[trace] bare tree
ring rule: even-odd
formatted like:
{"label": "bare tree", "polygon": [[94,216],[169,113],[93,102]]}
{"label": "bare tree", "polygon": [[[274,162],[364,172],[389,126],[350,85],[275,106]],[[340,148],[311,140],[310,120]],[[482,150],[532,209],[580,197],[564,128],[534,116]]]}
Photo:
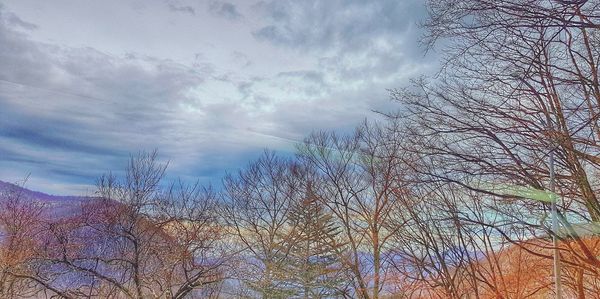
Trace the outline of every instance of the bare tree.
{"label": "bare tree", "polygon": [[289,276],[293,273],[286,273],[283,266],[290,248],[283,246],[286,234],[290,231],[288,220],[291,207],[303,197],[304,191],[301,178],[303,174],[298,166],[289,160],[278,157],[273,152],[266,152],[263,156],[236,175],[229,175],[224,179],[225,191],[225,200],[224,217],[233,237],[233,242],[243,250],[241,254],[241,266],[236,276],[247,286],[264,298],[285,298],[293,294],[289,287]]}
{"label": "bare tree", "polygon": [[[220,243],[223,239],[222,227],[216,216],[216,196],[211,190],[202,188],[198,185],[187,185],[181,182],[165,186],[160,185],[167,165],[158,163],[156,152],[140,154],[131,158],[123,181],[111,175],[100,177],[98,184],[100,198],[83,204],[80,214],[51,222],[47,225],[42,248],[36,257],[39,271],[38,278],[74,297],[135,298],[187,298],[199,296],[205,291],[212,295],[215,285],[223,280],[222,266],[226,259]],[[50,272],[51,276],[43,275]]]}
{"label": "bare tree", "polygon": [[36,249],[39,245],[44,219],[44,204],[25,197],[22,185],[13,185],[0,191],[0,297],[6,298],[29,297],[38,295],[45,292],[55,295],[64,295],[61,291],[53,288],[37,278],[34,270],[31,266],[36,256]]}
{"label": "bare tree", "polygon": [[[474,198],[482,198],[481,212],[471,213],[466,205],[460,205],[455,216],[466,226],[488,230],[470,232],[479,237],[491,232],[503,240],[517,244],[534,259],[539,256],[549,259],[553,245],[543,241],[525,247],[523,241],[542,238],[557,233],[549,229],[548,202],[532,200],[513,186],[525,186],[531,190],[548,190],[550,185],[548,156],[551,151],[557,161],[556,180],[564,229],[571,231],[571,222],[586,223],[600,221],[599,186],[599,136],[600,97],[598,81],[598,27],[600,2],[596,1],[530,1],[522,0],[498,1],[476,0],[440,1],[432,0],[428,2],[430,17],[425,24],[428,34],[424,41],[433,50],[439,45],[444,54],[443,68],[436,80],[418,79],[411,88],[393,91],[391,96],[403,103],[401,111],[391,117],[404,125],[396,127],[404,139],[402,150],[413,154],[405,164],[421,175],[421,180],[430,185],[451,183],[463,189],[465,203]],[[566,263],[593,272],[600,265],[593,249],[575,234],[573,244],[561,235],[566,246],[560,245],[562,256],[583,255],[578,265]],[[507,296],[500,262],[485,268],[475,259],[479,273],[473,272],[472,276],[482,280],[482,272],[489,273],[481,286]],[[504,242],[496,242],[481,260],[488,262],[503,251]],[[482,249],[482,239],[471,244]]]}
{"label": "bare tree", "polygon": [[438,175],[446,179],[460,181],[462,176],[480,176],[488,181],[513,183],[543,189],[548,185],[549,172],[546,157],[551,150],[558,159],[557,177],[561,194],[565,199],[565,208],[578,206],[584,209],[586,218],[596,221],[600,219],[600,205],[597,198],[598,153],[598,121],[600,105],[597,64],[598,51],[595,46],[598,42],[597,24],[599,7],[597,1],[512,1],[463,0],[457,1],[429,1],[431,19],[424,25],[429,31],[426,41],[430,43],[442,38],[452,39],[445,48],[445,67],[437,84],[419,80],[412,92],[393,93],[394,97],[405,103],[406,115],[417,125],[412,132],[424,137],[418,140],[428,155],[438,157],[447,173]]}
{"label": "bare tree", "polygon": [[334,216],[342,231],[341,235],[348,248],[343,259],[350,272],[355,291],[354,296],[361,298],[379,298],[381,293],[385,288],[391,266],[389,253],[392,238],[403,225],[390,220],[398,211],[398,196],[402,196],[403,181],[397,164],[399,152],[396,143],[386,141],[387,130],[381,126],[365,124],[353,135],[341,137],[333,133],[319,133],[311,135],[300,149],[299,156],[302,161],[316,170],[318,177],[315,181],[315,193]]}

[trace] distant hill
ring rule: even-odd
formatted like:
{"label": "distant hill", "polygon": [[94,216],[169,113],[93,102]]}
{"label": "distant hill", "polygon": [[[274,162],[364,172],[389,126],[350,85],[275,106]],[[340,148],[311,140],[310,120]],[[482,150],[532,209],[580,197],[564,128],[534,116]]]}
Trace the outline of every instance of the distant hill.
{"label": "distant hill", "polygon": [[[551,240],[545,239],[531,239],[533,240],[519,242],[489,256],[484,257],[464,268],[473,272],[456,275],[455,283],[458,287],[457,291],[465,298],[496,299],[501,298],[518,298],[539,299],[554,298],[553,267],[553,245]],[[600,258],[600,237],[587,237],[582,239],[572,240],[566,240],[559,243],[561,254],[561,273],[563,288],[563,298],[600,298],[600,277],[597,271],[598,267],[592,257]],[[437,281],[431,280],[416,282],[401,276],[391,278],[396,284],[403,286],[402,294],[411,294],[406,297],[397,294],[388,298],[410,298],[414,299],[445,298],[446,291]],[[471,274],[475,274],[478,292],[475,298],[473,283]]]}
{"label": "distant hill", "polygon": [[67,196],[51,195],[44,193],[27,189],[16,184],[5,182],[0,180],[0,201],[5,199],[7,195],[11,193],[19,196],[23,200],[37,202],[47,207],[47,216],[61,217],[70,216],[76,214],[80,211],[80,207],[82,203],[99,199],[98,197],[80,196]]}

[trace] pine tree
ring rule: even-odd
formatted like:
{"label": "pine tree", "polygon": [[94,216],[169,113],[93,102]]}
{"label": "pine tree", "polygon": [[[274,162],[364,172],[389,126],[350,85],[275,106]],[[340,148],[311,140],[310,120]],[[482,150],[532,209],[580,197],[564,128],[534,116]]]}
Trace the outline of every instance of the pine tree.
{"label": "pine tree", "polygon": [[332,216],[327,213],[323,206],[314,195],[309,184],[306,199],[293,207],[289,217],[290,230],[282,245],[288,250],[282,268],[287,274],[288,285],[295,295],[291,298],[330,298],[340,296],[343,282],[343,273],[340,261],[340,254],[343,249],[343,244],[338,241],[339,229],[333,221]]}
{"label": "pine tree", "polygon": [[262,298],[267,299],[284,299],[292,297],[295,293],[294,289],[289,287],[288,276],[281,262],[266,262],[265,269],[260,280],[256,281],[249,281],[245,283],[249,288],[257,293]]}

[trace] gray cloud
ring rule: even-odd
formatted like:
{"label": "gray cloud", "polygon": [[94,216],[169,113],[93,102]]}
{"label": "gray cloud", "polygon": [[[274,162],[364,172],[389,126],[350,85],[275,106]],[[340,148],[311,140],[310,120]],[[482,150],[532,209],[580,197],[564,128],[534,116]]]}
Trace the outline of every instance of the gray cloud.
{"label": "gray cloud", "polygon": [[183,13],[193,15],[197,14],[195,8],[191,5],[183,4],[181,3],[177,0],[165,0],[165,4],[166,3],[169,10],[169,11],[177,13]]}
{"label": "gray cloud", "polygon": [[[253,122],[247,109],[232,101],[207,101],[193,92],[214,75],[214,69],[204,62],[201,67],[187,67],[174,62],[130,53],[121,58],[105,54],[91,48],[62,48],[32,41],[3,22],[0,28],[0,64],[5,65],[0,70],[0,103],[3,108],[0,120],[0,141],[4,147],[0,164],[0,176],[18,179],[29,173],[35,178],[29,181],[32,188],[63,193],[73,193],[75,189],[60,189],[79,184],[92,184],[95,177],[109,170],[120,170],[129,153],[160,148],[163,160],[171,160],[171,173],[192,179],[218,180],[225,170],[232,170],[264,147],[265,143],[245,131],[245,123]],[[50,187],[43,177],[66,184],[62,187]]]}
{"label": "gray cloud", "polygon": [[[187,10],[184,2],[161,2],[133,12],[137,16],[151,15],[175,27],[159,26],[160,40],[150,34],[135,52],[127,47],[121,54],[107,46],[103,53],[96,44],[85,47],[53,43],[41,38],[46,29],[43,25],[37,27],[0,8],[0,121],[0,180],[13,181],[28,173],[32,173],[32,188],[72,194],[93,182],[93,178],[106,171],[120,169],[129,153],[159,148],[162,159],[170,161],[170,174],[186,178],[218,182],[225,170],[232,171],[267,148],[293,151],[294,140],[300,140],[312,130],[328,129],[349,130],[375,109],[384,109],[390,105],[385,89],[397,86],[426,67],[419,59],[411,40],[417,31],[412,29],[413,16],[420,13],[413,1],[399,5],[394,1],[363,2],[334,0],[317,2],[291,1],[263,2],[250,6],[219,1],[209,1],[209,10]],[[188,42],[150,54],[144,49],[172,42],[171,36],[183,30],[193,30],[183,36],[196,37],[194,28],[205,28],[194,22],[215,22],[223,31],[195,39],[179,37],[173,40]],[[171,59],[172,49],[190,49],[179,56],[180,60]],[[98,36],[100,46],[112,41],[111,36]],[[173,11],[197,15],[185,18],[174,16]],[[133,31],[129,33],[145,36],[149,32]],[[213,43],[217,49],[197,47]],[[201,18],[210,14],[223,18]],[[169,10],[163,3],[176,5]]]}
{"label": "gray cloud", "polygon": [[19,18],[19,17],[12,13],[8,13],[6,19],[8,24],[12,26],[19,27],[28,30],[34,30],[38,28],[38,26],[32,23],[26,22]]}
{"label": "gray cloud", "polygon": [[23,20],[13,13],[5,10],[4,6],[1,2],[0,5],[0,20],[4,23],[9,25],[10,26],[17,28],[28,30],[34,30],[38,28],[38,26],[32,23],[27,22]]}
{"label": "gray cloud", "polygon": [[[211,74],[198,72],[170,61],[140,58],[116,58],[88,48],[73,49],[69,48],[63,49],[30,41],[26,36],[10,29],[12,24],[5,17],[0,28],[0,83],[0,102],[3,108],[0,120],[0,140],[9,154],[3,155],[1,165],[16,161],[28,162],[20,166],[37,175],[48,174],[62,177],[69,176],[72,181],[85,180],[90,183],[89,178],[109,169],[121,169],[120,165],[129,153],[142,149],[165,148],[167,158],[179,154],[173,145],[178,141],[168,136],[178,130],[176,122],[180,110],[179,105],[190,100],[184,93],[189,89],[202,83]],[[39,165],[35,161],[52,161],[51,164]]]}
{"label": "gray cloud", "polygon": [[172,3],[169,3],[168,6],[171,11],[175,12],[179,12],[188,13],[192,15],[195,15],[195,10],[193,7],[189,6],[179,6]]}
{"label": "gray cloud", "polygon": [[357,0],[307,1],[288,1],[260,1],[254,8],[265,16],[267,20],[266,24],[252,33],[257,39],[304,52],[306,51],[318,57],[321,71],[336,74],[342,80],[377,80],[381,81],[392,80],[401,72],[407,72],[406,66],[422,65],[428,62],[423,60],[423,53],[416,42],[421,34],[417,24],[427,13],[421,0],[397,1],[393,0],[361,1]]}
{"label": "gray cloud", "polygon": [[235,5],[229,2],[213,0],[209,5],[209,11],[214,14],[218,16],[226,18],[232,20],[236,20],[241,18],[242,16]]}
{"label": "gray cloud", "polygon": [[260,2],[254,7],[270,20],[269,24],[255,31],[254,35],[258,38],[293,47],[300,47],[306,49],[325,49],[335,47],[340,47],[348,51],[360,50],[371,45],[373,41],[379,37],[398,38],[411,26],[415,25],[419,17],[424,15],[425,11],[421,1],[415,0],[400,1],[394,0],[363,1],[357,0],[307,1],[277,0]]}

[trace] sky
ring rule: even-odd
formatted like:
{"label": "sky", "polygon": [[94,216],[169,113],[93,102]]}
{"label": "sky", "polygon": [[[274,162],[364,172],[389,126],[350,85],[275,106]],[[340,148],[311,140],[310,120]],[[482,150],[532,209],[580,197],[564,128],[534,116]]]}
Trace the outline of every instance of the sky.
{"label": "sky", "polygon": [[282,153],[293,153],[295,143],[317,129],[349,132],[366,118],[377,118],[375,111],[387,111],[399,108],[390,99],[388,90],[405,86],[411,79],[435,70],[435,60],[417,44],[422,32],[418,25],[427,16],[422,0],[321,0],[226,1],[216,0],[71,0],[0,0],[0,180],[14,182],[28,177],[26,187],[51,194],[72,195],[91,195],[97,177],[109,171],[119,174],[130,154],[158,149],[161,161],[169,161],[168,177],[218,185],[225,172],[233,172],[255,159],[266,149]]}

